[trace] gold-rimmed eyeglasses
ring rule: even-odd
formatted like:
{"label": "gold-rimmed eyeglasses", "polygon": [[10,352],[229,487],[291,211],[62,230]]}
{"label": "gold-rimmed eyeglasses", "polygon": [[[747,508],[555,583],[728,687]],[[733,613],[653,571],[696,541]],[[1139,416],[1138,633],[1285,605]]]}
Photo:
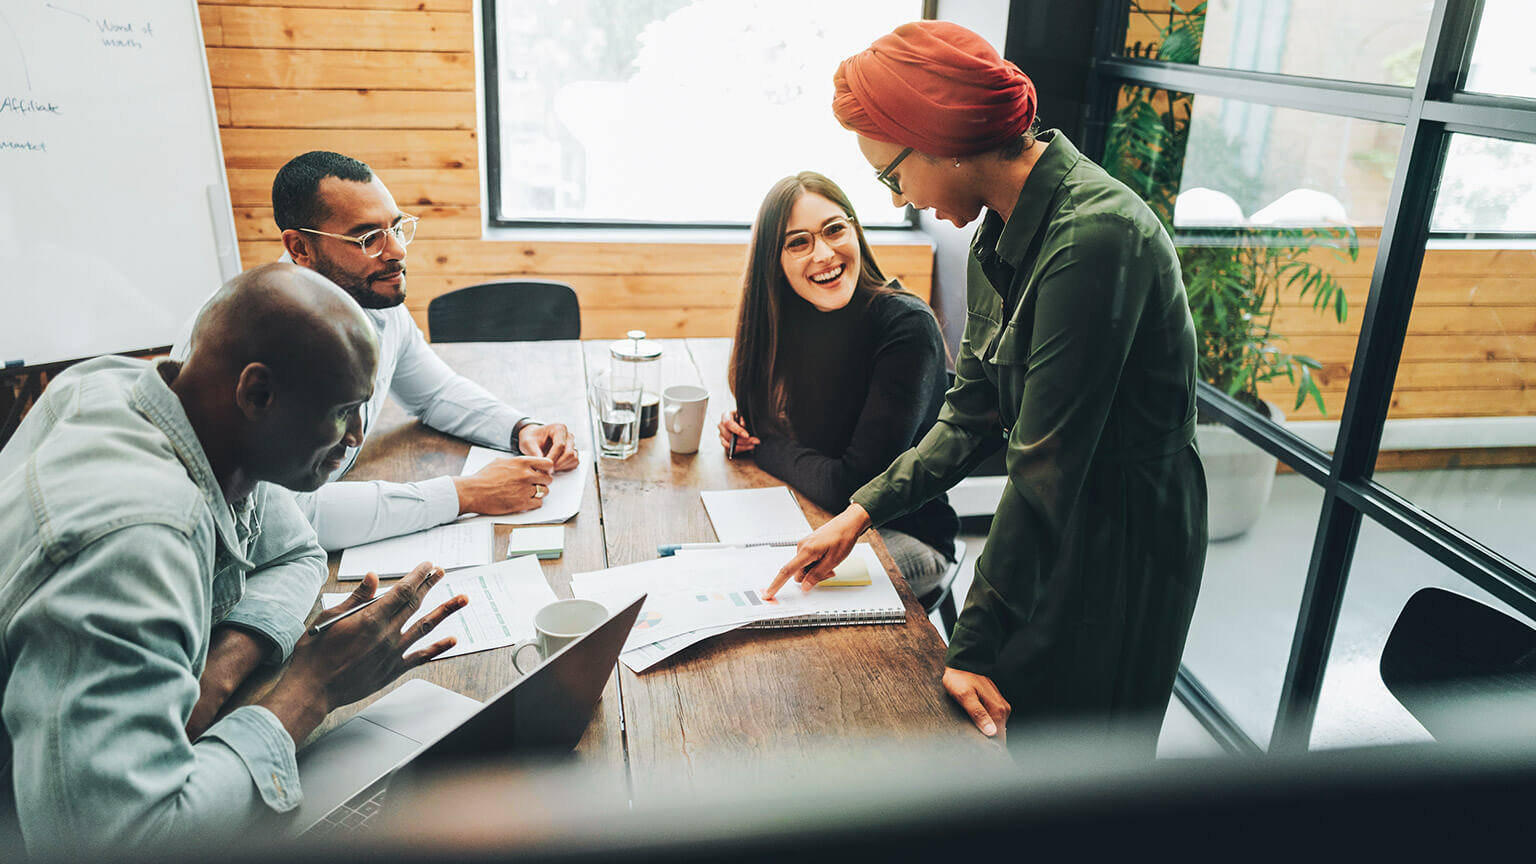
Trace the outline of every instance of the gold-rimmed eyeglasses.
{"label": "gold-rimmed eyeglasses", "polygon": [[914,151],[914,147],[906,147],[883,169],[877,172],[876,179],[897,195],[903,195],[898,177],[891,176],[891,172],[906,158]]}
{"label": "gold-rimmed eyeglasses", "polygon": [[364,254],[370,257],[380,257],[387,246],[386,236],[392,234],[402,247],[408,246],[413,240],[419,217],[403,213],[396,223],[386,228],[374,229],[357,236],[350,236],[306,228],[296,229],[303,232],[345,240],[357,244]]}
{"label": "gold-rimmed eyeglasses", "polygon": [[785,253],[798,258],[810,255],[815,245],[815,239],[818,235],[830,246],[838,246],[851,240],[854,236],[852,223],[849,219],[835,218],[825,223],[819,231],[794,231],[786,233],[783,248]]}

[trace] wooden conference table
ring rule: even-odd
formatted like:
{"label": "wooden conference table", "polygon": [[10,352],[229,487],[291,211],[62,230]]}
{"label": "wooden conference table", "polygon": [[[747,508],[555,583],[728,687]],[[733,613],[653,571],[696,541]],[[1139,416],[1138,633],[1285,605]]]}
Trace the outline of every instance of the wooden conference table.
{"label": "wooden conference table", "polygon": [[[999,748],[976,732],[940,687],[944,646],[905,582],[894,580],[908,610],[903,625],[870,625],[734,632],[694,645],[639,676],[620,665],[577,752],[595,770],[623,773],[634,798],[641,799],[649,788],[675,788],[695,771],[751,770],[755,764],[815,759],[829,741],[911,745],[973,758]],[[726,379],[729,339],[663,340],[662,384],[701,383],[710,390],[709,419],[697,455],[672,455],[663,428],[628,460],[596,459],[585,395],[586,376],[608,366],[607,341],[437,344],[432,347],[456,370],[535,417],[569,425],[583,453],[586,488],[580,513],[565,525],[565,555],[541,565],[557,596],[570,596],[570,575],[654,558],[660,543],[713,541],[715,536],[698,493],[702,490],[784,485],[746,459],[727,460],[713,428],[720,412],[733,405]],[[469,445],[410,420],[392,403],[372,432],[348,480],[415,480],[459,472]],[[488,651],[429,663],[410,673],[474,697],[486,698],[517,676],[507,651]],[[830,515],[801,498],[811,525],[822,524]],[[497,526],[496,557],[504,555],[508,526]],[[356,712],[362,703],[334,714],[323,730]],[[335,583],[335,555],[327,591],[348,590],[351,583]],[[875,538],[876,549],[891,569],[883,544]]]}

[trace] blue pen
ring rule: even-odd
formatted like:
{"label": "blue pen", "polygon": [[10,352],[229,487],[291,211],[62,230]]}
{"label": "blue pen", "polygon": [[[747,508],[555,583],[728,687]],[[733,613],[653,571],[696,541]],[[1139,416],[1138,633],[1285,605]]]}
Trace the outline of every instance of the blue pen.
{"label": "blue pen", "polygon": [[679,550],[700,550],[742,548],[783,546],[797,546],[799,541],[763,541],[759,542],[739,543],[706,542],[661,544],[657,546],[657,557],[671,557]]}

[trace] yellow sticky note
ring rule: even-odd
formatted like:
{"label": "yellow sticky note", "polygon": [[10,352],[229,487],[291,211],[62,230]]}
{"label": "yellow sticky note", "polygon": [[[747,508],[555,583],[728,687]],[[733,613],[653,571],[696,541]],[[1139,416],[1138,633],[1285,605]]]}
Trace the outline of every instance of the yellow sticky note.
{"label": "yellow sticky note", "polygon": [[866,563],[861,555],[853,554],[834,568],[834,575],[830,578],[819,583],[818,587],[852,587],[867,586],[872,584]]}

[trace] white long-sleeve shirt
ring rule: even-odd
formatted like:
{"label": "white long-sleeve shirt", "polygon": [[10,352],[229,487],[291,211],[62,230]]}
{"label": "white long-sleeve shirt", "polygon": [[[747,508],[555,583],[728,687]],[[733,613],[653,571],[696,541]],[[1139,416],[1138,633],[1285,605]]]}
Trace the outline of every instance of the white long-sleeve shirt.
{"label": "white long-sleeve shirt", "polygon": [[[379,336],[380,356],[373,396],[363,408],[362,417],[365,440],[389,396],[428,426],[483,446],[514,450],[513,427],[528,416],[491,395],[482,387],[452,371],[430,347],[404,304],[385,309],[364,309]],[[358,451],[350,448],[340,468],[315,492],[295,494],[301,510],[315,528],[321,546],[329,551],[428,528],[458,518],[459,504],[452,477],[445,476],[418,482],[336,482],[352,468]],[[192,325],[189,321],[171,354],[178,359],[185,358]]]}

